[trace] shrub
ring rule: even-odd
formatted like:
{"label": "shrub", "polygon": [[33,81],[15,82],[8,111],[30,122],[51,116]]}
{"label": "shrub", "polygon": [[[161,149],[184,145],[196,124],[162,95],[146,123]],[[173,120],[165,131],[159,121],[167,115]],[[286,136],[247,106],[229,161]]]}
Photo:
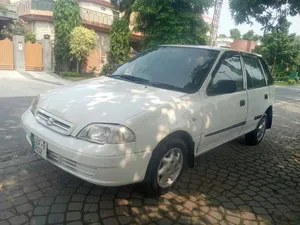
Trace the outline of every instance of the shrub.
{"label": "shrub", "polygon": [[28,42],[35,43],[36,41],[36,35],[30,32],[28,32],[25,36],[25,43]]}
{"label": "shrub", "polygon": [[72,55],[77,61],[77,72],[79,72],[79,66],[81,62],[85,59],[96,46],[96,34],[93,30],[86,28],[82,26],[78,26],[73,29],[70,35],[70,44],[69,42],[70,48],[70,55]]}
{"label": "shrub", "polygon": [[113,24],[112,25],[110,33],[111,35],[110,42],[109,59],[110,63],[115,64],[121,64],[125,62],[129,59],[130,47],[129,41],[130,41],[131,32],[129,28],[128,22],[126,18],[122,18],[119,20],[114,20]]}
{"label": "shrub", "polygon": [[59,74],[63,77],[75,77],[80,75],[76,72],[71,72],[65,71],[67,72],[62,72]]}
{"label": "shrub", "polygon": [[284,77],[276,77],[276,81],[288,82],[289,79],[291,79],[287,76],[282,76]]}
{"label": "shrub", "polygon": [[109,64],[105,64],[102,68],[102,70],[100,74],[102,75],[106,75],[110,73],[112,70],[112,66]]}
{"label": "shrub", "polygon": [[296,82],[294,79],[289,79],[288,82],[289,85],[293,85],[297,83]]}

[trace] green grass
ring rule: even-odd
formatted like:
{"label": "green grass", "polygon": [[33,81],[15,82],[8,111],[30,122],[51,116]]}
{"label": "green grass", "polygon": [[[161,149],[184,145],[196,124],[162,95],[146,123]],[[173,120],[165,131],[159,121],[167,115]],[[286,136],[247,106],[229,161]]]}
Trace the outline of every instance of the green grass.
{"label": "green grass", "polygon": [[62,78],[67,80],[74,81],[79,81],[87,79],[96,78],[95,76],[76,76],[72,77],[70,76],[66,76]]}
{"label": "green grass", "polygon": [[297,83],[293,85],[289,85],[288,83],[279,82],[275,82],[275,85],[282,86],[300,86],[300,83]]}

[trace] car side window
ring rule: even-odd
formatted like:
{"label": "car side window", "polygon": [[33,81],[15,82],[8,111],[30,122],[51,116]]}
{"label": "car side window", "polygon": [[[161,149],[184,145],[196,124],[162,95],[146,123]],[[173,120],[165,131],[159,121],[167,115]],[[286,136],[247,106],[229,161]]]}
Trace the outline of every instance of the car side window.
{"label": "car side window", "polygon": [[207,89],[207,95],[211,96],[232,93],[244,90],[243,83],[243,74],[240,56],[235,54],[236,55],[230,54],[226,54],[220,61],[219,65],[215,71],[212,79]]}
{"label": "car side window", "polygon": [[258,59],[260,60],[262,66],[265,73],[266,78],[267,80],[267,84],[269,85],[273,85],[274,83],[274,79],[266,62],[262,58]]}
{"label": "car side window", "polygon": [[266,82],[265,78],[263,74],[263,71],[259,62],[257,58],[246,56],[243,57],[244,61],[247,78],[247,85],[248,89],[253,89],[262,87],[266,86]]}

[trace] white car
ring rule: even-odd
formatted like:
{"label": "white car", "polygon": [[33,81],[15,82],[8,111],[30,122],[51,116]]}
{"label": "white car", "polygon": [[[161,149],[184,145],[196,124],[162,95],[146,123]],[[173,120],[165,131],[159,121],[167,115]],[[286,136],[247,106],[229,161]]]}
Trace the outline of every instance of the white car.
{"label": "white car", "polygon": [[271,128],[273,111],[274,92],[273,79],[266,63],[260,56],[243,52],[198,46],[165,45],[140,55],[121,66],[111,75],[72,84],[37,96],[30,107],[22,116],[22,122],[28,140],[34,150],[44,158],[62,169],[88,182],[103,186],[117,186],[140,182],[145,193],[158,195],[167,192],[178,179],[185,165],[193,167],[195,157],[244,134],[247,144],[256,145],[263,139],[266,129]]}

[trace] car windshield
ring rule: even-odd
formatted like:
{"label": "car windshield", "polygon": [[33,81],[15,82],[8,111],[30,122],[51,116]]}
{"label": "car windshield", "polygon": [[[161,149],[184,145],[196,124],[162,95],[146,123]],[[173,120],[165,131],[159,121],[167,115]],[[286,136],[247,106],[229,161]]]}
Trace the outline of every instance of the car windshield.
{"label": "car windshield", "polygon": [[125,80],[131,82],[139,83],[160,88],[184,92],[187,93],[194,93],[199,89],[213,64],[219,52],[219,51],[207,49],[182,47],[178,47],[162,46],[164,47],[159,47],[151,51],[147,52],[132,59],[117,69],[110,77]]}

